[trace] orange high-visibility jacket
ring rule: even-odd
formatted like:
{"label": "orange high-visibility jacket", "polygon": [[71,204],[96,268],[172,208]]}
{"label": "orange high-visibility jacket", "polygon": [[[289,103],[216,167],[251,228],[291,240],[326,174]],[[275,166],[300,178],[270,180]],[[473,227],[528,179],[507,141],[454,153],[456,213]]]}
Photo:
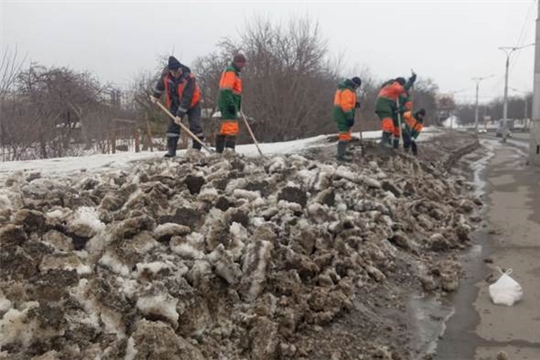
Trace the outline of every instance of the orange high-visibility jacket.
{"label": "orange high-visibility jacket", "polygon": [[[200,89],[193,74],[189,73],[188,75],[183,77],[177,84],[177,90],[176,94],[178,98],[179,105],[178,109],[185,112],[199,103],[201,95]],[[163,83],[165,90],[167,107],[171,108],[173,101],[172,96],[171,85],[174,86],[175,82],[173,77],[169,73],[163,77]]]}
{"label": "orange high-visibility jacket", "polygon": [[411,111],[408,111],[404,113],[404,130],[409,133],[412,137],[416,139],[422,130],[423,128],[423,124],[416,119],[413,115]]}

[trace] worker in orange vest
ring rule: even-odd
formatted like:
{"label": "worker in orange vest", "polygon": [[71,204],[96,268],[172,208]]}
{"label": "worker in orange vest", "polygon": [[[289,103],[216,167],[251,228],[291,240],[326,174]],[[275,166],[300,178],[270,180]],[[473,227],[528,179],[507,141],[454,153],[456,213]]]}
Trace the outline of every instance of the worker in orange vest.
{"label": "worker in orange vest", "polygon": [[382,133],[381,144],[386,147],[392,147],[392,137],[397,135],[398,139],[400,132],[398,119],[398,115],[402,110],[400,105],[398,102],[401,96],[405,94],[413,85],[416,79],[416,74],[413,74],[407,82],[402,76],[392,80],[391,80],[383,84],[377,98],[375,106],[375,111],[381,120]]}
{"label": "worker in orange vest", "polygon": [[358,76],[351,79],[347,79],[339,83],[334,97],[333,118],[337,125],[339,133],[339,137],[337,147],[337,154],[336,159],[340,161],[351,161],[352,159],[348,156],[346,156],[346,149],[348,144],[352,138],[351,129],[354,124],[356,109],[360,107],[360,105],[357,101],[356,91],[361,85],[361,80]]}
{"label": "worker in orange vest", "polygon": [[403,129],[403,135],[404,149],[407,153],[410,147],[414,156],[417,156],[418,152],[417,147],[416,140],[423,128],[423,120],[426,114],[426,112],[423,108],[414,113],[414,114],[410,111],[405,112],[403,116],[404,120],[402,125]]}
{"label": "worker in orange vest", "polygon": [[239,126],[238,121],[241,108],[242,92],[242,85],[241,72],[246,64],[246,57],[242,54],[235,55],[231,64],[226,68],[222,74],[219,85],[220,92],[219,93],[218,103],[221,114],[221,125],[220,132],[216,137],[216,151],[221,154],[225,148],[235,150],[236,140],[239,130]]}
{"label": "worker in orange vest", "polygon": [[[172,114],[181,119],[187,115],[189,124],[190,131],[202,141],[204,137],[201,124],[201,110],[200,103],[201,93],[194,75],[187,66],[183,65],[174,57],[170,56],[168,60],[168,64],[162,76],[157,83],[153,92],[153,101],[157,102],[164,92],[165,94],[166,105]],[[164,157],[173,157],[176,155],[177,145],[180,134],[180,126],[171,119],[166,135],[167,139],[167,152]],[[193,149],[201,150],[201,144],[193,139]]]}

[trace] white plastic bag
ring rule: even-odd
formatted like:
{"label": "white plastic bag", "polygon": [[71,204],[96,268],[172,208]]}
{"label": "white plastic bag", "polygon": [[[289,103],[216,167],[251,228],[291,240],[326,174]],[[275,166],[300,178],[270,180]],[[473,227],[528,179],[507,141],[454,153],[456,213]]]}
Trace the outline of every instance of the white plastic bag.
{"label": "white plastic bag", "polygon": [[498,280],[493,284],[489,286],[489,293],[494,304],[501,305],[511,306],[522,298],[523,293],[522,287],[514,279],[509,276],[512,272],[512,269],[508,269],[505,273],[500,268],[499,271],[502,274]]}

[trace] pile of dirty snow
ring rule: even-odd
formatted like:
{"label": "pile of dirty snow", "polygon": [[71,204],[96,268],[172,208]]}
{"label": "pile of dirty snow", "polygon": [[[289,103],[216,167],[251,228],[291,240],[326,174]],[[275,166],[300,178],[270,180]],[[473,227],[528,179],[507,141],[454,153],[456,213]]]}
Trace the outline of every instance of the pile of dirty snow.
{"label": "pile of dirty snow", "polygon": [[344,165],[331,162],[323,163],[296,154],[265,159],[248,159],[231,155],[213,156],[188,152],[184,158],[136,163],[130,171],[110,171],[78,178],[50,179],[18,172],[9,177],[0,193],[0,359],[94,359],[300,359],[331,358],[333,350],[318,346],[317,337],[324,337],[324,329],[360,308],[374,315],[365,319],[366,330],[353,343],[366,358],[397,358],[398,351],[390,333],[380,337],[370,322],[397,304],[390,295],[391,287],[430,292],[449,292],[457,289],[460,267],[451,255],[453,249],[463,249],[471,242],[469,216],[482,202],[469,194],[470,187],[464,178],[456,178],[425,169],[413,157],[367,158],[360,164]]}

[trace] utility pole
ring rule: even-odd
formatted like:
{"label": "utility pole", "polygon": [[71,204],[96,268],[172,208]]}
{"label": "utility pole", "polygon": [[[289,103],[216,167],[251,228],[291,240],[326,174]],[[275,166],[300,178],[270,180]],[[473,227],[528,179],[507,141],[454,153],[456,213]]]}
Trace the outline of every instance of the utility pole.
{"label": "utility pole", "polygon": [[505,132],[507,128],[508,110],[508,87],[509,69],[510,57],[513,52],[533,45],[535,44],[529,44],[524,46],[516,47],[499,47],[500,50],[504,51],[506,55],[505,76],[504,98],[503,111],[503,128]]}
{"label": "utility pole", "polygon": [[479,108],[478,101],[479,95],[479,86],[480,82],[484,80],[492,77],[494,75],[489,75],[491,76],[483,77],[475,77],[471,79],[476,82],[476,97],[475,116],[475,133],[477,137],[478,135],[478,128]]}
{"label": "utility pole", "polygon": [[529,97],[525,96],[525,100],[524,117],[525,122],[528,118],[528,98]]}
{"label": "utility pole", "polygon": [[531,92],[524,91],[511,87],[510,88],[510,89],[516,92],[522,93],[524,96],[524,116],[523,121],[524,119],[525,123],[528,117],[528,96],[530,93]]}
{"label": "utility pole", "polygon": [[535,58],[534,75],[533,98],[531,124],[529,148],[529,163],[540,166],[540,1],[538,4],[538,14],[536,22]]}

